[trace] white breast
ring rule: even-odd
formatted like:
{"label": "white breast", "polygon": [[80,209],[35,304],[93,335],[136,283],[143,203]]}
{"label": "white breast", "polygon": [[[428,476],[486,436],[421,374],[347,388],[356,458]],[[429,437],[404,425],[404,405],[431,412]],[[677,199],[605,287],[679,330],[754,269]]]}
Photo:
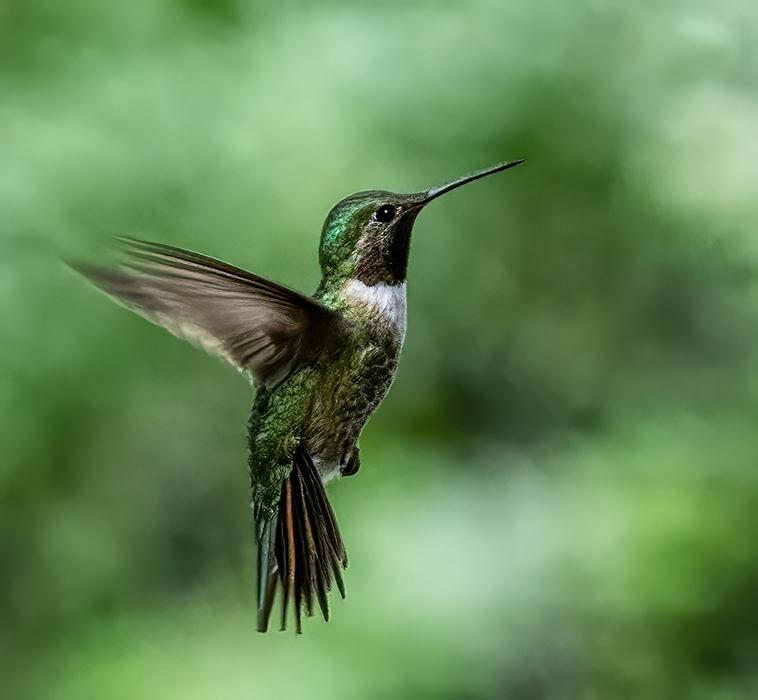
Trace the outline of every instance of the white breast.
{"label": "white breast", "polygon": [[368,286],[356,279],[351,279],[346,282],[343,292],[348,301],[366,306],[372,311],[383,316],[386,320],[395,324],[403,337],[407,326],[406,282],[396,285],[381,283],[372,286]]}

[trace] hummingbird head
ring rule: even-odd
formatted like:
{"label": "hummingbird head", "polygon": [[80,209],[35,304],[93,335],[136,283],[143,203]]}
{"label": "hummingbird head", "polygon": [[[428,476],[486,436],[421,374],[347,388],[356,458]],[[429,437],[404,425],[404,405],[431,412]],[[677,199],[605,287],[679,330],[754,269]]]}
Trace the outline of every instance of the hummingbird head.
{"label": "hummingbird head", "polygon": [[406,278],[412,228],[418,213],[432,200],[467,183],[515,166],[524,161],[503,163],[471,173],[439,186],[418,193],[402,194],[376,190],[356,193],[340,201],[327,216],[322,231],[319,254],[320,265],[325,278],[356,279],[369,287],[381,283],[392,285],[402,284]]}

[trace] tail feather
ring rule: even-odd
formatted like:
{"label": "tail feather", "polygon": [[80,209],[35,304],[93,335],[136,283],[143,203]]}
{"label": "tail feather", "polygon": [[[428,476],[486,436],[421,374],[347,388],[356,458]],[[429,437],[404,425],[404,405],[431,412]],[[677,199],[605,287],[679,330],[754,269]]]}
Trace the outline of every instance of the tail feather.
{"label": "tail feather", "polygon": [[260,633],[267,630],[268,622],[275,598],[277,578],[277,562],[275,556],[276,529],[273,527],[275,520],[258,521],[258,530],[257,534],[258,546],[258,621],[257,628]]}
{"label": "tail feather", "polygon": [[333,577],[343,599],[345,595],[341,571],[347,564],[347,558],[334,514],[329,503],[320,477],[305,447],[301,444],[296,451],[290,477],[284,482],[276,519],[264,524],[259,535],[259,586],[258,631],[266,631],[278,581],[282,587],[282,620],[281,629],[285,630],[290,602],[294,610],[297,633],[302,631],[301,617],[303,608],[308,616],[312,616],[315,598],[325,620],[329,619],[328,597]]}

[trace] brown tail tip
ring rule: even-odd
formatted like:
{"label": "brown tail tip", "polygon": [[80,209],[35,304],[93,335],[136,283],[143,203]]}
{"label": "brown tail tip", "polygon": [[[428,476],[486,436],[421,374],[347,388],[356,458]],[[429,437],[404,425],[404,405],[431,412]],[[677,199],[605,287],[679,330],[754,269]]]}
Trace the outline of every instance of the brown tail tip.
{"label": "brown tail tip", "polygon": [[259,534],[259,589],[258,630],[264,633],[267,629],[278,582],[282,585],[282,612],[281,629],[285,630],[290,604],[294,610],[297,632],[302,633],[302,612],[309,616],[313,615],[314,600],[317,601],[325,621],[329,619],[329,595],[333,578],[343,599],[345,594],[341,571],[347,564],[347,557],[334,514],[328,500],[320,477],[305,447],[301,444],[296,451],[290,476],[283,484],[276,520],[269,521]]}

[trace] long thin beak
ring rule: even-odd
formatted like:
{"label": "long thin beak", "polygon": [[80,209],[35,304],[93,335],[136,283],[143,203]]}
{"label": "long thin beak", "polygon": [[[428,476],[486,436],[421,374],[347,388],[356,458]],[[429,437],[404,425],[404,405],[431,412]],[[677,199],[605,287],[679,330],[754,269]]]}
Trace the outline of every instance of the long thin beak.
{"label": "long thin beak", "polygon": [[422,197],[418,206],[424,206],[432,200],[465,184],[508,169],[523,163],[525,159],[521,159],[514,161],[501,163],[460,177],[444,184],[429,189],[426,193],[422,193]]}

